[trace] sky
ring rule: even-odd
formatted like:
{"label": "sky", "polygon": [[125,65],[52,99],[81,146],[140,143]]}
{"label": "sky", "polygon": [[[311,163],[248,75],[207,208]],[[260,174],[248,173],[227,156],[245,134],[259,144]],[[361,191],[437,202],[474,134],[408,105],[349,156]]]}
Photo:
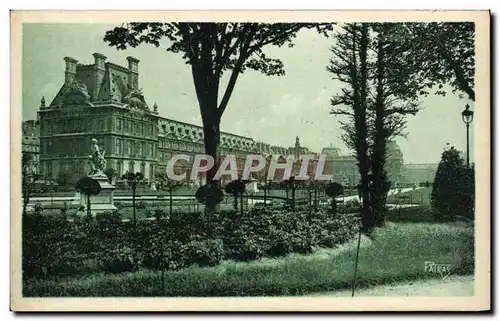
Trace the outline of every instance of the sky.
{"label": "sky", "polygon": [[[343,85],[339,81],[334,81],[326,70],[331,54],[329,50],[333,43],[333,39],[328,39],[312,31],[306,30],[298,34],[293,48],[271,48],[266,51],[270,57],[278,57],[284,62],[286,76],[265,76],[253,71],[247,71],[239,77],[228,106],[222,118],[221,130],[227,132],[245,136],[274,145],[289,147],[294,145],[296,135],[300,138],[301,145],[307,147],[314,152],[321,152],[322,148],[332,146],[340,148],[344,154],[350,153],[340,139],[341,132],[337,118],[329,114],[331,108],[329,102],[331,96],[340,91]],[[96,52],[104,54],[109,62],[127,67],[126,56],[133,56],[139,59],[139,86],[143,91],[146,100],[151,107],[156,101],[160,116],[201,126],[201,121],[190,68],[182,59],[180,54],[171,53],[160,47],[144,44],[136,48],[120,51],[108,46],[102,39],[106,31],[111,29],[116,25],[94,24],[23,24],[22,103],[23,120],[35,119],[42,95],[50,103],[64,82],[65,56],[73,57],[83,64],[93,64],[92,54]],[[443,150],[448,142],[460,150],[465,150],[466,134],[465,127],[460,114],[466,104],[474,106],[472,102],[450,93],[445,97],[432,95],[421,99],[422,110],[415,116],[408,116],[407,138],[399,137],[395,139],[402,151],[405,163],[438,163]],[[471,130],[471,148],[473,148],[473,124]]]}

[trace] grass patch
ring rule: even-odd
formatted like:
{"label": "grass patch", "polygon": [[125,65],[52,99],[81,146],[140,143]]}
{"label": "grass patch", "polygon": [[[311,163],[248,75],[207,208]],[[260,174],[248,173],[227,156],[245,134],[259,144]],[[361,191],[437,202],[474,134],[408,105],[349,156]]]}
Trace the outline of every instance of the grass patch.
{"label": "grass patch", "polygon": [[387,221],[394,222],[419,223],[427,222],[430,223],[434,223],[435,219],[433,213],[433,208],[429,205],[419,205],[421,206],[405,207],[395,208],[388,211],[387,217]]}
{"label": "grass patch", "polygon": [[[309,255],[294,254],[278,259],[263,259],[246,263],[227,261],[213,268],[190,267],[177,271],[166,271],[164,279],[164,291],[162,292],[160,272],[146,271],[114,275],[98,274],[77,278],[55,281],[28,280],[23,283],[24,296],[34,297],[41,296],[58,297],[62,296],[93,297],[121,296],[136,297],[161,296],[263,296],[296,295],[347,289],[351,286],[355,252],[355,242],[348,246],[344,245],[337,249],[319,250]],[[454,265],[453,274],[468,274],[474,271],[473,263],[474,259],[473,229],[465,223],[438,224],[434,223],[389,223],[387,227],[378,229],[373,233],[371,241],[361,248],[359,259],[357,286],[359,288],[410,280],[440,277],[424,272],[424,261],[430,261]]]}
{"label": "grass patch", "polygon": [[413,204],[430,205],[430,196],[433,188],[420,188],[413,190],[401,193],[389,195],[387,199],[387,204]]}

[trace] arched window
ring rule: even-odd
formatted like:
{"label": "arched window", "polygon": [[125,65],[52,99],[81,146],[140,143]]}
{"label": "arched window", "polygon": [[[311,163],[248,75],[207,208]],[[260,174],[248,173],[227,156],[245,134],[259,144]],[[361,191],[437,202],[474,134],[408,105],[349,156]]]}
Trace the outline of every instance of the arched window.
{"label": "arched window", "polygon": [[153,164],[150,164],[149,169],[149,178],[150,180],[154,180],[154,168]]}

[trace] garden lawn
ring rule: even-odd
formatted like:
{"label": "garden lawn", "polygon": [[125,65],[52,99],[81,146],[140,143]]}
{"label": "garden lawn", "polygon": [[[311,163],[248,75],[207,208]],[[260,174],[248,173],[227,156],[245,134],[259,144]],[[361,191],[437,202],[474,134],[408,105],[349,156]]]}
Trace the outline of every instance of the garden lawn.
{"label": "garden lawn", "polygon": [[397,194],[393,194],[388,196],[387,201],[388,204],[413,204],[430,205],[430,197],[432,190],[432,188],[423,187],[425,188],[418,188],[414,190],[409,191]]}
{"label": "garden lawn", "polygon": [[[226,261],[213,268],[190,267],[177,271],[166,271],[164,277],[164,290],[162,291],[160,271],[142,271],[115,275],[97,274],[85,277],[54,281],[32,279],[23,283],[23,294],[28,297],[47,296],[98,296],[127,296],[131,297],[150,296],[262,296],[295,295],[349,289],[352,281],[357,239],[347,244],[343,245],[336,249],[320,249],[309,255],[301,255],[295,254],[276,259],[268,258],[250,262],[238,262]],[[450,264],[454,267],[452,274],[473,274],[474,229],[465,222],[445,224],[427,223],[388,223],[387,227],[377,229],[370,238],[363,236],[363,245],[360,250],[357,283],[358,288],[404,281],[431,278],[440,278],[440,275],[425,273],[424,266],[426,261]]]}

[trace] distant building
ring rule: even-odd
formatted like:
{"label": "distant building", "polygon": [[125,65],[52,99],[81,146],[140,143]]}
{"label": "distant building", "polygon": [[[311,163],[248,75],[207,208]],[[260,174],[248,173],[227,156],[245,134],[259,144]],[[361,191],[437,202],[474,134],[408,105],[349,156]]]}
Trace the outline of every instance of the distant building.
{"label": "distant building", "polygon": [[[119,176],[127,171],[144,173],[145,181],[153,181],[156,173],[166,171],[167,161],[175,154],[181,153],[191,155],[204,153],[203,127],[164,118],[158,115],[158,107],[156,103],[151,108],[139,87],[139,59],[128,57],[128,68],[105,61],[106,57],[98,53],[93,53],[94,63],[87,65],[79,64],[77,60],[69,57],[64,58],[65,64],[65,81],[52,102],[48,105],[43,98],[38,112],[40,136],[40,172],[48,178],[57,178],[60,173],[69,173],[75,179],[84,175],[88,170],[89,155],[91,151],[91,139],[96,138],[105,154],[108,167],[114,168]],[[229,154],[236,155],[240,176],[247,154],[254,154],[287,156],[310,151],[306,148],[301,146],[297,137],[296,146],[287,148],[258,142],[252,138],[221,132],[219,151],[222,157]],[[174,171],[186,172],[189,178],[191,164],[177,162]],[[198,184],[203,184],[205,179],[201,174],[198,180]]]}
{"label": "distant building", "polygon": [[431,184],[433,183],[438,165],[439,164],[433,163],[422,163],[420,164],[406,164],[404,167],[404,172],[403,174],[404,178],[404,182],[408,184],[414,184],[418,185],[421,183],[429,182]]}
{"label": "distant building", "polygon": [[[322,149],[321,155],[322,154],[326,155],[326,159],[325,174],[333,175],[333,180],[347,186],[354,186],[358,184],[360,180],[359,170],[355,156],[351,155],[342,155],[340,149],[332,146]],[[398,145],[393,140],[387,144],[387,156],[386,167],[389,180],[395,183],[401,182],[404,164],[403,155]]]}
{"label": "distant building", "polygon": [[332,146],[326,148],[322,148],[321,154],[326,155],[326,161],[324,173],[333,176],[333,181],[338,182],[346,186],[354,186],[358,184],[360,179],[359,171],[357,165],[357,161],[355,157],[351,155],[342,155],[340,149]]}
{"label": "distant building", "polygon": [[40,146],[39,133],[39,122],[34,120],[29,120],[22,123],[22,152],[24,155],[28,155],[28,160],[27,164],[29,172],[38,174],[40,172],[39,167]]}

